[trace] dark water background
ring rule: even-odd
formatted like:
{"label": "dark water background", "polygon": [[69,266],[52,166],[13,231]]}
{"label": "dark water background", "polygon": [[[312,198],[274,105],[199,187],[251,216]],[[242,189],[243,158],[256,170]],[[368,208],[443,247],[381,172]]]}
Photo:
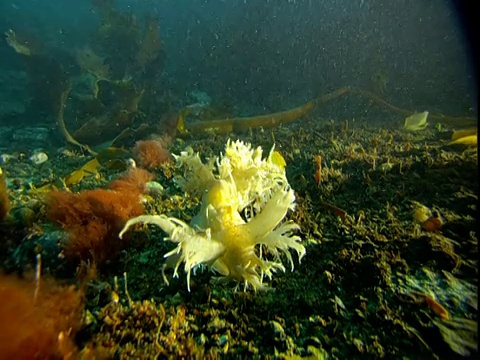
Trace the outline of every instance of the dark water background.
{"label": "dark water background", "polygon": [[[180,100],[193,90],[198,89],[207,93],[214,99],[234,104],[239,115],[248,115],[287,109],[342,86],[350,85],[377,92],[379,76],[386,81],[380,97],[396,105],[418,111],[426,110],[453,115],[476,115],[476,79],[469,45],[464,36],[464,27],[452,2],[445,0],[432,1],[324,0],[136,0],[117,1],[118,6],[134,14],[141,20],[146,14],[158,17],[165,58],[163,73],[166,88]],[[68,52],[87,44],[91,32],[98,26],[98,15],[90,1],[40,0],[5,1],[0,2],[0,30],[4,32],[9,29],[30,34]],[[14,51],[2,40],[0,46],[0,122],[4,114],[22,110],[22,104],[28,100],[28,84],[22,73],[22,65]],[[340,104],[337,116],[352,116],[351,111]]]}

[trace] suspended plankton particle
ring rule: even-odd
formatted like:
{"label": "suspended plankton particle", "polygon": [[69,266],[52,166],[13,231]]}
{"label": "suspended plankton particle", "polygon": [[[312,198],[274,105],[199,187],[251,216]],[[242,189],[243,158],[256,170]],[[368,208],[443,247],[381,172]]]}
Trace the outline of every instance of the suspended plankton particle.
{"label": "suspended plankton particle", "polygon": [[416,131],[423,130],[427,125],[428,110],[424,112],[420,113],[416,113],[406,118],[405,121],[404,128],[410,131]]}

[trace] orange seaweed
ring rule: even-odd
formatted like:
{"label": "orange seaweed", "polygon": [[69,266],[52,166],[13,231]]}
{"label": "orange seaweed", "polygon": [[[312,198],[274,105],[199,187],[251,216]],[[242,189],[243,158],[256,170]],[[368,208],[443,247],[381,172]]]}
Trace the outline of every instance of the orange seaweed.
{"label": "orange seaweed", "polygon": [[133,150],[136,159],[141,167],[152,169],[157,169],[163,164],[167,162],[171,161],[171,156],[169,152],[166,147],[165,140],[158,138],[160,139],[145,140],[137,141]]}
{"label": "orange seaweed", "polygon": [[134,169],[125,176],[112,182],[108,189],[101,189],[87,190],[76,194],[64,191],[52,191],[47,198],[47,215],[49,219],[58,224],[68,233],[67,239],[62,244],[64,256],[70,259],[91,260],[100,264],[114,257],[125,246],[125,242],[119,241],[118,234],[128,219],[144,214],[144,207],[141,201],[141,196],[145,191],[145,183],[151,179],[153,175],[142,169]]}
{"label": "orange seaweed", "polygon": [[154,177],[151,173],[144,169],[138,168],[134,168],[129,171],[127,175],[119,179],[115,180],[109,184],[108,188],[115,191],[133,191],[138,193],[139,195],[145,192],[145,184],[153,179]]}
{"label": "orange seaweed", "polygon": [[0,359],[72,359],[78,350],[73,341],[75,334],[81,329],[84,298],[82,293],[73,287],[62,287],[50,280],[43,280],[38,291],[38,296],[34,297],[36,286],[34,282],[0,274],[0,317],[2,324],[0,328]]}

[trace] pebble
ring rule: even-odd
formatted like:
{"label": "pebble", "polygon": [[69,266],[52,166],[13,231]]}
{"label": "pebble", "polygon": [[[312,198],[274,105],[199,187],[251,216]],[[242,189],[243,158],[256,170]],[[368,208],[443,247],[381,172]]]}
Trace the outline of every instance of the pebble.
{"label": "pebble", "polygon": [[159,183],[155,181],[151,181],[146,183],[146,187],[149,193],[152,197],[157,197],[161,196],[164,191],[164,190],[163,186]]}
{"label": "pebble", "polygon": [[137,168],[137,166],[135,160],[132,158],[128,158],[126,162],[127,162],[127,169],[133,169]]}
{"label": "pebble", "polygon": [[39,165],[45,163],[48,159],[48,155],[44,152],[37,152],[35,153],[28,159],[36,165]]}
{"label": "pebble", "polygon": [[1,154],[0,157],[0,165],[4,165],[5,164],[13,158],[13,156],[9,154]]}

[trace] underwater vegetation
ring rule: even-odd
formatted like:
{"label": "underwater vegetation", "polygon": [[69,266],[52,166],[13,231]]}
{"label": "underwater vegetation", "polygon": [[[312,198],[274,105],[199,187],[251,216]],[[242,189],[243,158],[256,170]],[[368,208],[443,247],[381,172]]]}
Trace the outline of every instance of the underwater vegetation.
{"label": "underwater vegetation", "polygon": [[100,265],[108,259],[112,259],[122,246],[118,239],[118,234],[127,220],[144,212],[144,207],[141,200],[141,195],[146,192],[145,184],[154,177],[144,169],[133,169],[126,175],[110,183],[108,187],[104,189],[85,190],[77,193],[73,193],[66,191],[52,191],[46,196],[47,217],[67,232],[67,239],[62,243],[63,255],[68,259],[77,258],[84,261],[90,260]]}
{"label": "underwater vegetation", "polygon": [[164,138],[158,138],[147,140],[140,140],[136,142],[134,147],[132,151],[135,158],[138,162],[139,166],[149,169],[156,169],[167,162],[171,161],[171,156],[168,150],[170,140]]}
{"label": "underwater vegetation", "polygon": [[84,298],[83,292],[73,286],[64,286],[57,284],[54,280],[37,278],[36,282],[28,279],[19,279],[14,276],[0,275],[0,295],[2,302],[0,309],[0,318],[2,322],[0,329],[0,359],[73,359],[77,353],[77,347],[75,343],[75,336],[82,327]]}

